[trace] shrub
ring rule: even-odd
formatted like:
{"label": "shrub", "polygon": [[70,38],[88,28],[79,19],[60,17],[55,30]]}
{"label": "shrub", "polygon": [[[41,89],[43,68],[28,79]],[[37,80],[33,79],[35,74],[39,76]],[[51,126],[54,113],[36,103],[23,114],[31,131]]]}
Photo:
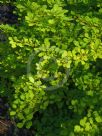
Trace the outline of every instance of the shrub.
{"label": "shrub", "polygon": [[100,135],[102,131],[102,110],[101,106],[102,102],[102,86],[101,84],[102,80],[101,75],[102,77],[101,67],[102,61],[102,26],[101,28],[102,21],[101,17],[102,15],[101,0],[94,1],[90,0],[90,1],[84,0],[75,2],[73,1],[70,2],[66,0],[41,0],[37,2],[33,0],[19,0],[14,3],[17,8],[16,13],[19,17],[19,24],[11,26],[6,24],[7,25],[0,25],[0,27],[4,32],[7,36],[7,40],[5,44],[1,42],[0,50],[1,58],[3,58],[0,63],[0,68],[3,75],[2,79],[4,79],[9,83],[9,89],[4,81],[5,88],[3,85],[1,87],[3,88],[2,95],[7,95],[7,90],[10,97],[8,100],[11,105],[10,112],[11,117],[17,122],[17,126],[20,128],[24,127],[29,128],[31,127],[35,129],[36,136],[40,136],[44,135],[49,136],[58,136],[56,135],[65,136],[72,136],[76,135],[80,136],[91,136]]}

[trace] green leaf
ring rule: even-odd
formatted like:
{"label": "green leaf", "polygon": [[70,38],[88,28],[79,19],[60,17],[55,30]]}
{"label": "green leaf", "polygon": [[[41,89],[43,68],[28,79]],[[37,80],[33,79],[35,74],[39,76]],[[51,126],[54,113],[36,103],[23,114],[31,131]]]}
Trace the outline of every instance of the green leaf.
{"label": "green leaf", "polygon": [[28,121],[30,122],[27,122],[26,127],[28,130],[32,125],[32,121]]}
{"label": "green leaf", "polygon": [[50,24],[54,24],[55,23],[53,19],[49,19],[51,20],[48,20],[49,25]]}
{"label": "green leaf", "polygon": [[98,116],[94,119],[98,122],[96,123],[101,123],[102,122],[102,118],[99,116]]}
{"label": "green leaf", "polygon": [[13,103],[12,108],[16,109],[18,107],[16,106],[18,105],[14,104]]}
{"label": "green leaf", "polygon": [[91,90],[87,92],[87,95],[92,96],[93,96],[93,90],[92,92]]}
{"label": "green leaf", "polygon": [[31,120],[33,117],[33,113],[31,113],[26,116],[26,120]]}
{"label": "green leaf", "polygon": [[21,95],[20,96],[21,100],[24,100],[25,99],[25,95],[23,94]]}
{"label": "green leaf", "polygon": [[81,130],[80,126],[78,125],[77,124],[74,128],[74,132],[80,132]]}
{"label": "green leaf", "polygon": [[88,121],[85,125],[85,129],[86,131],[90,131],[91,127],[89,122]]}
{"label": "green leaf", "polygon": [[50,45],[50,43],[48,38],[45,38],[44,41],[45,44],[48,48]]}
{"label": "green leaf", "polygon": [[30,112],[29,108],[25,108],[24,111],[24,112],[26,115],[30,113]]}
{"label": "green leaf", "polygon": [[62,58],[67,57],[68,53],[67,51],[64,51],[62,55]]}
{"label": "green leaf", "polygon": [[24,124],[22,123],[17,123],[17,127],[20,128],[22,128]]}
{"label": "green leaf", "polygon": [[24,117],[22,113],[18,113],[18,115],[17,115],[19,119],[24,119]]}
{"label": "green leaf", "polygon": [[12,116],[13,116],[17,113],[15,111],[11,111],[10,114]]}
{"label": "green leaf", "polygon": [[85,126],[86,120],[82,119],[80,121],[80,125],[83,126]]}
{"label": "green leaf", "polygon": [[34,78],[31,76],[29,76],[29,79],[31,83],[34,83]]}

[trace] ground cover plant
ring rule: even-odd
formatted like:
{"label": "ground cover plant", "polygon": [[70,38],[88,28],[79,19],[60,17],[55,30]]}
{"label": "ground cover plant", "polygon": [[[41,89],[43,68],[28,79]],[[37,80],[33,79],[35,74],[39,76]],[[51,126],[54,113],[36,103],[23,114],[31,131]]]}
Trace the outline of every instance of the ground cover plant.
{"label": "ground cover plant", "polygon": [[101,0],[62,0],[18,0],[16,1],[1,1],[4,2],[9,2],[15,6],[14,14],[18,17],[18,21],[14,24],[1,23],[0,28],[1,32],[5,35],[5,40],[0,42],[0,97],[6,97],[9,106],[10,106],[8,111],[12,120],[15,121],[18,128],[24,128],[33,130],[35,136],[101,136],[102,130],[102,4]]}

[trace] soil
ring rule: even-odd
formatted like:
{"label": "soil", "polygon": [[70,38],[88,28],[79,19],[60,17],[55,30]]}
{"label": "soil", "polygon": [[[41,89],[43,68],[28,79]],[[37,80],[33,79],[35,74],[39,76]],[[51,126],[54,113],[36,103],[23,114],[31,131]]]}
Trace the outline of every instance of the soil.
{"label": "soil", "polygon": [[9,5],[2,5],[1,3],[0,8],[0,24],[12,24],[10,25],[15,24],[18,22],[17,17],[17,16],[13,14],[13,9],[14,11],[15,7],[8,4]]}

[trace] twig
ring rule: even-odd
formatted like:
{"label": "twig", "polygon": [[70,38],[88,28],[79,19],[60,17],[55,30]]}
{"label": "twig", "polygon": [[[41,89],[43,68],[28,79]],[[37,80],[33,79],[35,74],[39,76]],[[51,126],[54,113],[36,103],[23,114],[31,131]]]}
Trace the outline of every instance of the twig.
{"label": "twig", "polygon": [[4,126],[9,127],[9,125],[7,125],[7,124],[2,122],[1,120],[0,123],[2,123]]}

